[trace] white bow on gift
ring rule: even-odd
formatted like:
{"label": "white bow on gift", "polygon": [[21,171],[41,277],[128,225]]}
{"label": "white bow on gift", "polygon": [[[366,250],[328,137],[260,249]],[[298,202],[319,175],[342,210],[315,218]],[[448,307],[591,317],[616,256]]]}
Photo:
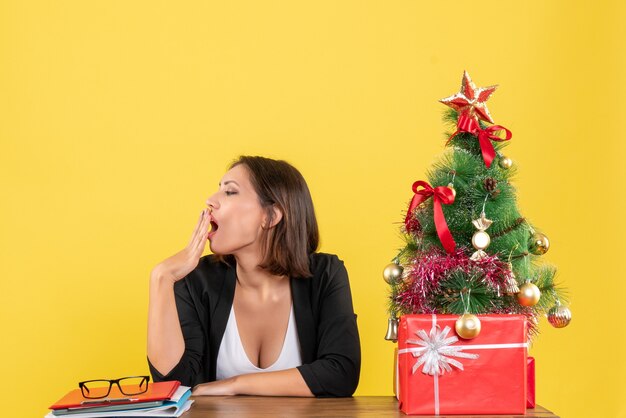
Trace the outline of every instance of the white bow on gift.
{"label": "white bow on gift", "polygon": [[415,348],[410,350],[413,356],[420,359],[413,365],[412,371],[413,375],[423,364],[422,373],[433,376],[442,375],[446,372],[452,372],[452,365],[463,371],[463,363],[451,357],[474,359],[480,357],[476,354],[466,353],[462,351],[464,347],[458,346],[452,346],[459,339],[455,336],[447,337],[451,330],[448,325],[442,331],[438,325],[432,327],[429,335],[422,329],[415,333],[420,339],[407,339],[407,344],[414,344],[422,346],[424,348]]}

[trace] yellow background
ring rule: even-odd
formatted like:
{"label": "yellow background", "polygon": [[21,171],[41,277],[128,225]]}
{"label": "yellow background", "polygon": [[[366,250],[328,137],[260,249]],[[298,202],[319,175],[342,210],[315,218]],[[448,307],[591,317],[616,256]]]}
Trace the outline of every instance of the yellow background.
{"label": "yellow background", "polygon": [[626,86],[624,49],[626,10],[622,2],[516,1],[449,2],[399,1],[230,2],[80,1],[4,1],[0,3],[0,301],[3,416],[38,417],[80,379],[107,378],[147,372],[145,353],[148,276],[153,265],[185,246],[207,196],[214,191],[228,163],[240,153],[288,159],[303,172],[313,193],[322,234],[322,251],[340,254],[349,270],[362,339],[363,365],[358,395],[391,395],[393,344],[385,341],[387,288],[380,273],[402,243],[397,232],[415,180],[422,179],[444,148],[441,99],[458,91],[462,72],[466,68],[478,86],[501,84],[488,104],[495,121],[511,129],[514,135],[507,153],[520,168],[516,182],[521,212],[550,236],[552,246],[545,258],[559,267],[559,279],[570,289],[574,319],[570,327],[557,331],[542,321],[542,334],[530,352],[537,358],[537,396],[539,403],[566,417],[626,417],[625,397],[624,274],[624,122]]}

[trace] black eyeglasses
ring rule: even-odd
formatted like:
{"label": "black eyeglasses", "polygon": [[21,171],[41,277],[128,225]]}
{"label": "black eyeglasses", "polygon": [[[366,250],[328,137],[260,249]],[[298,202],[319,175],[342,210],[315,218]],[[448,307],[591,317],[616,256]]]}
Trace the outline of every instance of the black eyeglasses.
{"label": "black eyeglasses", "polygon": [[103,379],[83,381],[78,384],[84,398],[97,399],[107,397],[111,391],[112,386],[116,384],[122,394],[127,395],[136,395],[147,392],[148,388],[149,376],[131,376],[110,380]]}

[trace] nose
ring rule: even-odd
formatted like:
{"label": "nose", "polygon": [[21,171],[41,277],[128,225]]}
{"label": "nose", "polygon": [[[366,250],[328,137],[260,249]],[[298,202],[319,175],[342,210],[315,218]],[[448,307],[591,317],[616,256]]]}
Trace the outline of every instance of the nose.
{"label": "nose", "polygon": [[217,193],[215,193],[206,200],[206,204],[208,208],[212,211],[218,208],[219,208],[219,203],[217,199]]}

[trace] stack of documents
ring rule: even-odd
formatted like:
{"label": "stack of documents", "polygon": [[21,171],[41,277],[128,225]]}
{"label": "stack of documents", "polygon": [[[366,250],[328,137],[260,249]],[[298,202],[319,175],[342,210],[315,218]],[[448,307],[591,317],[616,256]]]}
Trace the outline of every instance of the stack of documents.
{"label": "stack of documents", "polygon": [[190,408],[193,401],[189,399],[192,390],[188,387],[182,385],[177,381],[151,383],[148,392],[137,395],[129,396],[123,395],[118,391],[103,399],[85,399],[79,388],[70,392],[50,407],[51,411],[44,418],[81,418],[114,417],[178,417]]}

